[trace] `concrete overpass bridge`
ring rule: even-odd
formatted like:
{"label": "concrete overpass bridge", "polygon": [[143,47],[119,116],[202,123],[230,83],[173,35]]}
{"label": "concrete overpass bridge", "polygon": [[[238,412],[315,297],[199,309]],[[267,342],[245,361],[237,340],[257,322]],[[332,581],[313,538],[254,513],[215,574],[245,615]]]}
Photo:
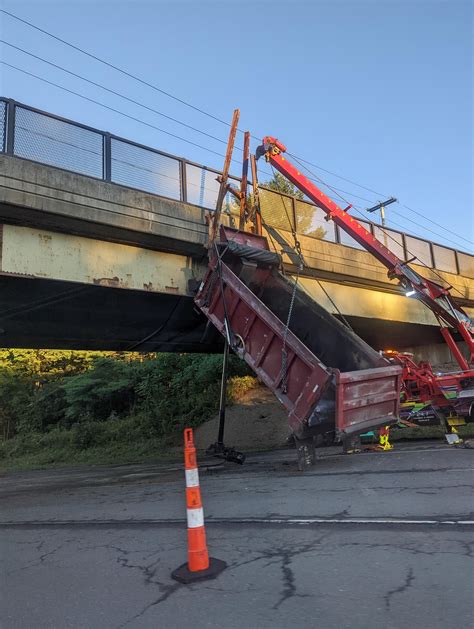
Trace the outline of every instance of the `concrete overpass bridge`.
{"label": "concrete overpass bridge", "polygon": [[[0,346],[155,351],[214,351],[220,348],[220,338],[205,329],[205,322],[195,310],[187,281],[202,277],[206,264],[207,214],[214,207],[218,189],[214,170],[8,100],[0,100]],[[423,355],[439,361],[448,360],[434,317],[424,306],[400,293],[398,287],[387,279],[386,269],[333,224],[324,221],[322,211],[314,205],[262,189],[262,211],[270,240],[283,255],[288,273],[294,271],[291,254],[292,239],[290,224],[296,230],[307,265],[300,281],[304,288],[330,311],[340,310],[361,337],[377,348],[418,348]],[[415,268],[426,277],[453,286],[453,293],[470,314],[474,315],[474,259],[473,255],[393,230],[382,233],[379,225],[368,224],[374,234],[405,260],[417,255]],[[227,198],[225,220],[232,223],[235,211]]]}

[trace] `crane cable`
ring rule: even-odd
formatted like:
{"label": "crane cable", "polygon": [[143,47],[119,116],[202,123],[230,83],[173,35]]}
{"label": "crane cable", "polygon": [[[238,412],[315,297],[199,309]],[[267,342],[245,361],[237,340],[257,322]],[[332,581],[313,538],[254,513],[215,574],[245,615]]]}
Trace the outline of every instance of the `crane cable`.
{"label": "crane cable", "polygon": [[[407,248],[406,249],[407,253],[415,259],[418,260],[419,264],[427,269],[435,275],[439,279],[445,284],[447,283],[445,279],[438,273],[436,269],[430,267],[422,260]],[[351,203],[339,193],[335,192],[336,195],[346,203],[352,207],[353,207],[356,212],[360,216],[365,220],[365,216],[362,212],[358,207]],[[378,226],[380,230],[398,246],[400,245],[393,236],[382,226]],[[309,172],[314,176],[314,174],[296,158],[293,156],[295,160],[301,167]],[[454,286],[450,286],[450,288],[456,291],[464,298],[464,296],[458,288]],[[331,189],[333,188],[327,184],[325,184]]]}
{"label": "crane cable", "polygon": [[[314,278],[340,317],[347,327],[353,331],[353,329],[339,308],[337,304],[329,294],[321,282],[318,278]],[[292,232],[295,240],[295,248],[301,263],[301,271],[308,266],[301,251],[301,246],[299,241],[297,238],[296,229]],[[281,188],[276,177],[276,174],[272,164],[271,167],[274,177],[275,184],[280,192],[278,192],[281,199],[289,222],[291,227],[290,218],[286,209],[283,198]],[[300,272],[298,270],[297,281],[298,281]]]}
{"label": "crane cable", "polygon": [[[300,260],[300,265],[298,265],[296,277],[293,281],[293,288],[283,337],[282,350],[282,393],[287,394],[287,385],[288,355],[286,347],[288,334],[294,307],[295,300],[301,273],[307,265],[301,250],[301,245],[297,237],[296,228],[293,224],[287,211],[280,185],[276,176],[273,166],[270,164],[274,177],[275,184],[278,190],[277,193],[280,196],[287,218],[295,243],[294,250]],[[335,302],[324,287],[319,279],[315,278],[317,283],[337,312],[345,325],[353,332],[353,329]]]}

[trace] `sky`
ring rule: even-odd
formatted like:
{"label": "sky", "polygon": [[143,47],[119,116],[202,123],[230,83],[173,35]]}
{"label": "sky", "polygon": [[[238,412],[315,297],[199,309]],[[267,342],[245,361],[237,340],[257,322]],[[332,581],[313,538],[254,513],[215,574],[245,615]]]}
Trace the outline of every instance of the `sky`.
{"label": "sky", "polygon": [[[473,170],[473,3],[469,0],[285,0],[235,1],[133,0],[0,0],[0,7],[11,12],[229,123],[235,107],[241,108],[240,128],[249,130],[256,136],[275,135],[296,155],[312,162],[311,170],[362,210],[393,195],[400,201],[386,208],[389,225],[468,252],[474,240]],[[224,161],[216,153],[223,153],[226,145],[104,91],[2,44],[0,54],[3,60],[202,146],[198,148],[0,64],[0,91],[1,95],[219,169]],[[0,14],[0,38],[225,141],[229,127],[85,56],[7,16]],[[237,163],[232,172],[240,174]]]}

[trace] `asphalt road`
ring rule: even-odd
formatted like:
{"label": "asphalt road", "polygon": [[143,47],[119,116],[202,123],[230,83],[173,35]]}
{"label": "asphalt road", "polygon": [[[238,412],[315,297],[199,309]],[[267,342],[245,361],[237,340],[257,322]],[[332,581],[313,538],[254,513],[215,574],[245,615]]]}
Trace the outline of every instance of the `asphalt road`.
{"label": "asphalt road", "polygon": [[215,580],[186,586],[173,582],[169,573],[186,559],[186,536],[182,470],[172,465],[123,466],[12,474],[0,479],[1,512],[0,516],[1,606],[1,629],[77,628],[267,628],[344,628],[456,628],[473,626],[474,581],[473,450],[431,445],[400,447],[394,452],[339,456],[328,449],[312,470],[302,475],[295,470],[293,451],[282,451],[251,457],[242,469],[229,464],[205,468],[200,472],[210,554],[226,561],[229,567]]}

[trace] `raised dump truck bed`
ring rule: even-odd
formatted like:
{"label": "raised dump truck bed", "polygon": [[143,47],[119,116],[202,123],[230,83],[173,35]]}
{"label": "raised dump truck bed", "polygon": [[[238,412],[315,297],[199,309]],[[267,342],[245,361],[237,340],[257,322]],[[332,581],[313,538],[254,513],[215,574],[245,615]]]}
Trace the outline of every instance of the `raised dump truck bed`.
{"label": "raised dump truck bed", "polygon": [[[340,439],[393,423],[398,418],[401,368],[392,365],[337,319],[279,272],[279,255],[270,252],[265,238],[221,227],[221,240],[204,279],[195,298],[196,305],[224,337],[227,323],[232,348],[243,358],[256,374],[274,393],[289,412],[289,425],[297,438],[302,439],[333,430]],[[288,327],[288,315],[292,301],[291,314]]]}

